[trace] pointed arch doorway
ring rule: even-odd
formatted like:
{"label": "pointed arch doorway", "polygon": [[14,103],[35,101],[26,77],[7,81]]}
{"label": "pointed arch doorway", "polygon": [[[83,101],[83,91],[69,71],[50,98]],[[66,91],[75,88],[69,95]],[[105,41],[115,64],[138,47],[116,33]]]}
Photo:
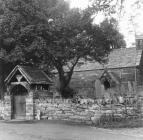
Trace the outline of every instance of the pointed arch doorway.
{"label": "pointed arch doorway", "polygon": [[26,88],[22,85],[16,85],[12,88],[11,92],[12,96],[12,119],[25,119],[26,117],[26,97],[28,94],[28,92]]}

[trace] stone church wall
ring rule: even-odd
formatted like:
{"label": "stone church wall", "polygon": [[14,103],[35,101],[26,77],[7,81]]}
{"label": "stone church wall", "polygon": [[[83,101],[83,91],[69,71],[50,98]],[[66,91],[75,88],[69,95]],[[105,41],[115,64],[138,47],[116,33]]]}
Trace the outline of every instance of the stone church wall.
{"label": "stone church wall", "polygon": [[[98,98],[97,94],[98,95],[103,95],[105,94],[101,92],[106,92],[111,91],[111,94],[120,95],[128,94],[127,95],[131,96],[134,94],[140,95],[143,95],[143,87],[142,89],[143,84],[142,77],[143,77],[141,72],[140,69],[133,67],[129,68],[124,68],[112,69],[108,69],[109,74],[111,72],[119,82],[119,84],[118,84],[113,87],[111,87],[109,91],[102,90],[98,92],[97,90],[96,92],[97,87],[96,86],[96,80],[100,80],[100,76],[102,75],[103,71],[104,70],[96,70],[86,71],[74,72],[73,76],[71,80],[70,86],[77,91],[78,94],[86,97],[93,98]],[[103,87],[104,89],[104,85],[102,85]]]}

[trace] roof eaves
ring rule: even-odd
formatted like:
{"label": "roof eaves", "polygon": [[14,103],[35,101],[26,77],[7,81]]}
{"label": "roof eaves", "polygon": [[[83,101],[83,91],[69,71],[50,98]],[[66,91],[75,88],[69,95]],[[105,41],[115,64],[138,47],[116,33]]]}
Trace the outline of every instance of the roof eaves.
{"label": "roof eaves", "polygon": [[10,79],[11,79],[15,72],[18,68],[18,65],[16,66],[15,67],[11,72],[6,78],[4,81],[6,83],[8,83]]}
{"label": "roof eaves", "polygon": [[53,82],[49,82],[45,81],[35,82],[33,81],[29,84],[46,84],[50,85],[55,84]]}

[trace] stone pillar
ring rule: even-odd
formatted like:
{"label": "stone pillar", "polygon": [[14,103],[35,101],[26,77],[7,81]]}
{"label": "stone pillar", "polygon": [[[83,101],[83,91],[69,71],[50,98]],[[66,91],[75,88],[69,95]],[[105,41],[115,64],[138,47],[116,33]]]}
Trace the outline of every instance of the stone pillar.
{"label": "stone pillar", "polygon": [[4,120],[11,120],[12,113],[11,115],[12,112],[11,109],[11,96],[9,95],[10,96],[5,96],[4,99]]}
{"label": "stone pillar", "polygon": [[34,119],[34,115],[33,104],[34,106],[33,99],[33,93],[34,92],[30,91],[28,96],[26,98],[26,119],[29,120],[33,120]]}

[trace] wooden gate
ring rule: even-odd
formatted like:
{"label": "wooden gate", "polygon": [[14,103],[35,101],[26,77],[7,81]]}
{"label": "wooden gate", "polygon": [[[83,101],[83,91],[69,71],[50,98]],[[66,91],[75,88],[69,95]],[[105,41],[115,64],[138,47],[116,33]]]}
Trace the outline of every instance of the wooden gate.
{"label": "wooden gate", "polygon": [[18,85],[14,87],[12,91],[12,96],[13,94],[12,99],[12,105],[13,103],[12,108],[12,119],[25,119],[26,117],[26,99],[27,91],[23,86],[19,85]]}
{"label": "wooden gate", "polygon": [[13,119],[25,119],[26,115],[26,103],[25,96],[21,95],[20,96],[16,95],[13,97]]}

